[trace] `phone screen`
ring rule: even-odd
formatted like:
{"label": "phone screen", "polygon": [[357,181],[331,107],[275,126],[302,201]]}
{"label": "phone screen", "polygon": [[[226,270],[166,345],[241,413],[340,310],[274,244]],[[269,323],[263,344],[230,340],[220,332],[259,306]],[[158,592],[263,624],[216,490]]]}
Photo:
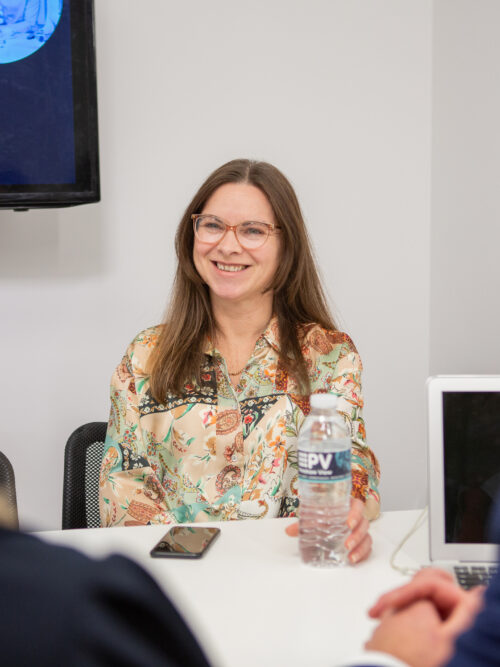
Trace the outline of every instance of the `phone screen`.
{"label": "phone screen", "polygon": [[173,526],[150,552],[151,557],[168,557],[199,558],[220,533],[220,529],[214,528],[187,526]]}

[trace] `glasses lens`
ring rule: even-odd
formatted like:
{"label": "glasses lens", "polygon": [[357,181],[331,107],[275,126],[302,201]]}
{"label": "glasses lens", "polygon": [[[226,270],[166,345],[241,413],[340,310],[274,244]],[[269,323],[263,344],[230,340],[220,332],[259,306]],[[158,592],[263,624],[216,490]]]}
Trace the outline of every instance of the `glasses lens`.
{"label": "glasses lens", "polygon": [[238,239],[243,246],[247,248],[256,248],[262,245],[268,237],[269,232],[269,228],[267,224],[258,222],[244,222],[236,227]]}
{"label": "glasses lens", "polygon": [[225,226],[223,222],[212,216],[202,216],[196,219],[196,231],[199,239],[203,242],[210,243],[215,243],[224,234]]}

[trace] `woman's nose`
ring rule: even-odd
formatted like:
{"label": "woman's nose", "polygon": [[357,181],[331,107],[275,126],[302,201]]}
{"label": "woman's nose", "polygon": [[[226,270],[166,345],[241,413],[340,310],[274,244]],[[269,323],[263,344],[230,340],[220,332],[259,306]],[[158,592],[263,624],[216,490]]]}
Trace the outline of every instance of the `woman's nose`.
{"label": "woman's nose", "polygon": [[236,233],[236,228],[232,227],[228,228],[224,236],[221,240],[218,245],[219,249],[226,253],[235,252],[242,252],[242,247],[237,238]]}

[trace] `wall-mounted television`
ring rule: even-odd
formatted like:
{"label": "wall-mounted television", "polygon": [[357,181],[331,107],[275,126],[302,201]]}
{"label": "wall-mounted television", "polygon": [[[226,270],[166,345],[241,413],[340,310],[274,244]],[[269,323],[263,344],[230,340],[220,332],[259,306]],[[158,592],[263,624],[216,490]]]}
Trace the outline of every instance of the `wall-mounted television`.
{"label": "wall-mounted television", "polygon": [[99,201],[100,196],[94,16],[93,0],[0,0],[0,208],[22,209],[69,206]]}

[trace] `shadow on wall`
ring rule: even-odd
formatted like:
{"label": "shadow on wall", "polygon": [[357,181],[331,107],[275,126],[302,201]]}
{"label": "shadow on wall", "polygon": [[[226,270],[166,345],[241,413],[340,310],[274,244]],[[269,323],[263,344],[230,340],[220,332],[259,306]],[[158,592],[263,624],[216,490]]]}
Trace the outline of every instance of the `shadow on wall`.
{"label": "shadow on wall", "polygon": [[51,279],[100,275],[105,272],[105,259],[104,236],[102,220],[102,206],[89,204],[75,207],[41,210],[33,209],[26,212],[0,211],[0,278],[19,279],[45,278]]}

